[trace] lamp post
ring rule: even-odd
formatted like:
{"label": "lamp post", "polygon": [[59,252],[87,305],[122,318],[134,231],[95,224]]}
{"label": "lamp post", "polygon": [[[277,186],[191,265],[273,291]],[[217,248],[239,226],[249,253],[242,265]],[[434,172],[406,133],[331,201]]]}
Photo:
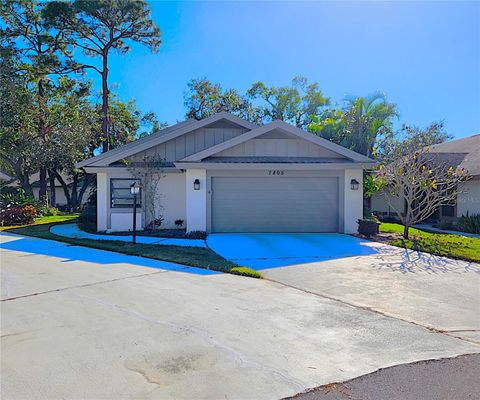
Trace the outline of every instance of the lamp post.
{"label": "lamp post", "polygon": [[135,244],[136,242],[136,218],[137,198],[138,193],[139,194],[140,190],[140,186],[138,182],[134,182],[130,187],[131,194],[133,195],[133,230],[132,243]]}

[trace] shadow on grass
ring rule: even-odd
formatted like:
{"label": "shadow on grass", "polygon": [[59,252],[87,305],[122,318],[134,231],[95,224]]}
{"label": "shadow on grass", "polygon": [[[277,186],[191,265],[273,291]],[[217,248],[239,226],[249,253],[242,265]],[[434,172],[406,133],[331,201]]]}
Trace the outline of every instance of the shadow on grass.
{"label": "shadow on grass", "polygon": [[[113,251],[102,249],[90,248],[68,243],[42,239],[34,237],[22,236],[3,232],[2,236],[6,238],[2,242],[1,246],[2,250],[11,250],[25,253],[22,257],[27,258],[32,255],[43,255],[62,259],[62,262],[83,261],[98,264],[118,264],[122,263],[151,268],[189,273],[199,275],[212,275],[222,273],[216,271],[179,264],[171,262],[125,254],[117,253]],[[168,246],[173,248],[175,246]]]}

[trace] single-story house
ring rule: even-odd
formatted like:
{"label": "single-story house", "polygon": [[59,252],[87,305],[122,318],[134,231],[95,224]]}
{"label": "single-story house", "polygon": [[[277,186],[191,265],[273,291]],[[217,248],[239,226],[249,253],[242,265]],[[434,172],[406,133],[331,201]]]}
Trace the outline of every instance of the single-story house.
{"label": "single-story house", "polygon": [[[467,171],[471,178],[467,181],[461,184],[457,198],[454,204],[441,206],[428,220],[435,222],[453,222],[458,218],[468,213],[469,215],[480,214],[480,134],[468,137],[450,141],[435,145],[430,147],[430,153],[437,155],[442,162],[446,162],[454,168],[463,168]],[[395,208],[401,212],[405,212],[405,206],[403,198],[399,197],[390,197],[384,193],[380,192],[371,197],[371,209],[373,213],[379,216],[396,216]]]}
{"label": "single-story house", "polygon": [[[352,233],[357,231],[357,221],[363,215],[362,192],[363,169],[372,166],[373,160],[282,121],[274,121],[261,127],[227,113],[220,113],[199,121],[190,119],[159,131],[151,135],[81,162],[76,166],[97,175],[97,227],[99,231],[124,231],[132,229],[133,198],[129,188],[134,182],[143,185],[132,167],[142,169],[142,161],[156,155],[162,159],[160,181],[158,186],[163,228],[175,228],[175,222],[185,221],[186,231],[225,232],[339,232]],[[146,199],[152,197],[140,192],[138,200],[137,225],[145,227],[153,217],[148,217]]]}

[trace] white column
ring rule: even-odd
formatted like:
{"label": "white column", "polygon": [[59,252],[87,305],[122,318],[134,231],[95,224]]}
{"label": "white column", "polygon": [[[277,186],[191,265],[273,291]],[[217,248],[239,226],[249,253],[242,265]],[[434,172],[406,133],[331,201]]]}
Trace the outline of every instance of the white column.
{"label": "white column", "polygon": [[[186,226],[187,232],[196,231],[207,231],[207,209],[206,170],[197,169],[186,170]],[[194,190],[194,182],[197,178],[200,182],[200,190]]]}
{"label": "white column", "polygon": [[[363,217],[363,169],[345,169],[344,192],[344,233],[356,233],[358,229],[358,225],[357,221]],[[351,190],[351,180],[354,179],[359,182],[359,186],[358,190]]]}
{"label": "white column", "polygon": [[97,231],[103,231],[107,230],[108,208],[109,208],[108,199],[108,178],[107,173],[97,173]]}

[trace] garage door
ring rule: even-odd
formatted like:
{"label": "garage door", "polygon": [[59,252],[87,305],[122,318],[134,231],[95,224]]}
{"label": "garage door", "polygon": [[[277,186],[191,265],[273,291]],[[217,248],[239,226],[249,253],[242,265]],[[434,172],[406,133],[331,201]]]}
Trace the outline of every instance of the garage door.
{"label": "garage door", "polygon": [[212,177],[211,224],[212,232],[338,232],[339,201],[338,188],[338,178],[268,177]]}

